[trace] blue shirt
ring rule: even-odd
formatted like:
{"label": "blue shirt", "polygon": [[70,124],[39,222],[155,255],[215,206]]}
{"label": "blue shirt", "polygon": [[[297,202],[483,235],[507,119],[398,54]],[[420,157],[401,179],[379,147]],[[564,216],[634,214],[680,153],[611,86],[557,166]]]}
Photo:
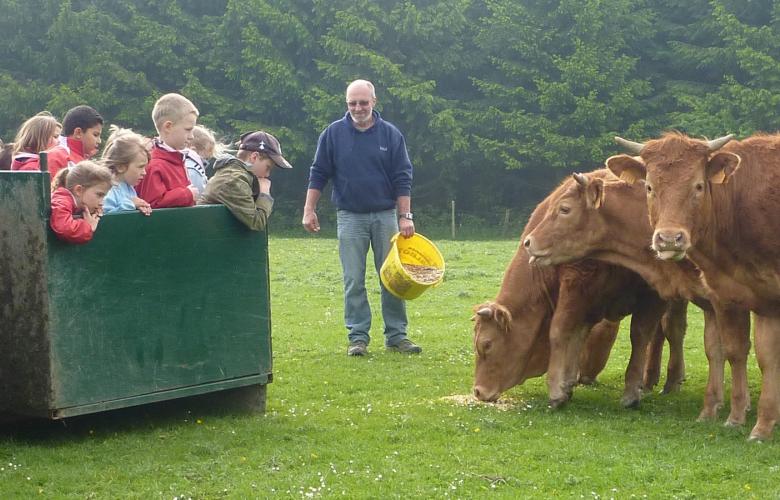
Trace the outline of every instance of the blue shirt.
{"label": "blue shirt", "polygon": [[116,211],[132,211],[136,210],[135,204],[132,200],[138,196],[134,188],[125,182],[121,182],[118,184],[113,186],[104,199],[104,203],[103,207],[104,213],[108,213]]}
{"label": "blue shirt", "polygon": [[194,151],[188,150],[184,160],[185,167],[188,178],[191,184],[197,188],[199,194],[203,194],[207,182],[207,178],[203,162],[200,156]]}
{"label": "blue shirt", "polygon": [[310,171],[309,188],[322,191],[329,180],[333,181],[332,201],[340,209],[362,213],[386,210],[395,207],[398,196],[410,196],[412,180],[412,165],[408,156],[404,137],[394,125],[381,119],[378,112],[374,110],[374,124],[368,130],[360,131],[354,127],[353,121],[348,113],[341,119],[330,124],[320,135],[314,160]]}

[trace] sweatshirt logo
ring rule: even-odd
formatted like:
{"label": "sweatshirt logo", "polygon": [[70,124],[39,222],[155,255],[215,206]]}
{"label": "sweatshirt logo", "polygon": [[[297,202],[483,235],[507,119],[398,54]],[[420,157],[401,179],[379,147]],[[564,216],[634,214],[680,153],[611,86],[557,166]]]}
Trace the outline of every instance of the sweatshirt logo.
{"label": "sweatshirt logo", "polygon": [[388,150],[387,146],[379,146],[379,150],[385,152]]}

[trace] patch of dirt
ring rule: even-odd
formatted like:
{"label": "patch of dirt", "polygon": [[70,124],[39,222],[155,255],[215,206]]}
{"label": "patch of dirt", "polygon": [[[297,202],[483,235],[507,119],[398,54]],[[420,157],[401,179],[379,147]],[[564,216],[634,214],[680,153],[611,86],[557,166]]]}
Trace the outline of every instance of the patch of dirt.
{"label": "patch of dirt", "polygon": [[470,394],[464,395],[454,395],[442,397],[441,400],[459,406],[467,406],[471,407],[482,406],[491,407],[500,411],[504,411],[520,409],[526,409],[527,405],[522,401],[500,398],[494,402],[488,402],[480,401]]}

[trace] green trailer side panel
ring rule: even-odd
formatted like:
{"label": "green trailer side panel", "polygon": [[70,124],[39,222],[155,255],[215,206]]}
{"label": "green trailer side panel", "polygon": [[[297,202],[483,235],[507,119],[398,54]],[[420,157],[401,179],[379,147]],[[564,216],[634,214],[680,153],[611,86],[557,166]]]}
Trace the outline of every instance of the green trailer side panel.
{"label": "green trailer side panel", "polygon": [[58,241],[48,227],[48,174],[0,173],[0,252],[12,259],[0,259],[0,308],[0,336],[4,352],[0,353],[0,375],[5,391],[0,395],[1,407],[22,414],[57,416],[77,414],[270,381],[272,371],[267,242],[267,233],[249,231],[221,205],[157,210],[148,218],[136,212],[104,215],[91,242],[78,246]]}
{"label": "green trailer side panel", "polygon": [[[49,269],[49,293],[51,300],[52,377],[55,407],[85,404],[91,401],[117,398],[129,393],[152,392],[256,374],[263,369],[270,371],[270,345],[257,345],[257,328],[268,331],[269,317],[267,286],[267,249],[265,235],[246,230],[223,206],[156,210],[150,218],[137,213],[110,214],[103,217],[92,241],[85,245],[70,245],[50,236]],[[223,345],[228,348],[215,350],[211,347]]]}

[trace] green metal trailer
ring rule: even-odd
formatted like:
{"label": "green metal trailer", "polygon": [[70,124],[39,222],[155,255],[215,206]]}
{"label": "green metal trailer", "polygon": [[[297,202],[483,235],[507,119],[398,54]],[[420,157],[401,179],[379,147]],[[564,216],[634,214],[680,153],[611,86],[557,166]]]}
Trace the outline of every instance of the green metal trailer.
{"label": "green metal trailer", "polygon": [[272,379],[271,333],[267,233],[250,231],[220,205],[156,210],[149,218],[135,211],[104,215],[92,241],[82,246],[60,242],[49,229],[50,195],[48,172],[0,172],[0,411],[7,414],[58,418],[219,391],[255,410],[264,411],[266,386]]}

